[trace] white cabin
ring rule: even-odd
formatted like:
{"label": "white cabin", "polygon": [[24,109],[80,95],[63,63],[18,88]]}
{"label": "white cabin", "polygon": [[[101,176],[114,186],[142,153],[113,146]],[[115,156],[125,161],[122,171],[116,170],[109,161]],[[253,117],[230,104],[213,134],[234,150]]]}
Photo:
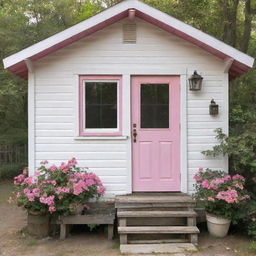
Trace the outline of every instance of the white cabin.
{"label": "white cabin", "polygon": [[[252,67],[254,59],[207,34],[137,0],[126,0],[80,23],[4,59],[4,66],[12,72],[28,80],[29,118],[29,169],[31,175],[44,159],[57,165],[75,156],[80,166],[88,167],[100,177],[106,187],[106,194],[111,195],[129,194],[135,191],[178,191],[186,193],[193,193],[193,177],[198,168],[210,168],[228,171],[228,161],[227,157],[210,158],[203,155],[201,151],[210,149],[217,143],[214,130],[221,127],[228,134],[228,112],[229,98],[228,93],[229,81],[244,73]],[[189,89],[189,79],[195,70],[203,78],[201,90],[193,91]],[[218,115],[209,115],[209,106],[212,99],[219,105]]]}

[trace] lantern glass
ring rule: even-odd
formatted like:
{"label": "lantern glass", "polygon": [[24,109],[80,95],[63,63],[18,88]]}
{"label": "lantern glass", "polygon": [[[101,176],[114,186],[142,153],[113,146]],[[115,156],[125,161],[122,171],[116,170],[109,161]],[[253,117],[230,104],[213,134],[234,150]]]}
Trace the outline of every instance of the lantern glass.
{"label": "lantern glass", "polygon": [[189,89],[192,91],[197,91],[201,90],[203,77],[198,74],[197,75],[197,71],[194,71],[194,73],[189,79]]}
{"label": "lantern glass", "polygon": [[209,106],[209,111],[210,115],[218,115],[219,111],[219,105],[217,104],[216,103],[212,98],[211,103]]}

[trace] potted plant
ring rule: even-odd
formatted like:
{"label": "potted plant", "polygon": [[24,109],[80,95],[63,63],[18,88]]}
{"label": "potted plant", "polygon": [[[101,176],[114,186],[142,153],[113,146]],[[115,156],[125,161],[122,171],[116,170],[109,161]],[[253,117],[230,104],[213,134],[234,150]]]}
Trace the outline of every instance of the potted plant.
{"label": "potted plant", "polygon": [[214,236],[219,237],[224,237],[227,235],[231,221],[235,221],[237,211],[242,207],[246,200],[250,198],[244,189],[244,185],[245,181],[244,177],[238,174],[232,176],[227,174],[222,171],[213,170],[209,169],[203,170],[201,167],[198,172],[195,174],[194,179],[196,180],[194,197],[202,202],[205,208],[206,212],[207,225],[209,233]]}
{"label": "potted plant", "polygon": [[66,163],[63,163],[59,166],[54,165],[48,166],[48,161],[43,161],[34,176],[28,176],[28,170],[26,169],[18,176],[14,178],[14,183],[15,187],[12,198],[9,200],[16,202],[18,206],[23,206],[28,212],[29,217],[38,215],[45,216],[45,221],[42,221],[42,217],[40,223],[47,222],[50,217],[64,216],[81,213],[81,211],[86,209],[85,203],[92,198],[98,198],[105,193],[105,188],[98,176],[91,172],[88,172],[88,168],[81,168],[76,166],[77,162],[75,158],[73,158]]}

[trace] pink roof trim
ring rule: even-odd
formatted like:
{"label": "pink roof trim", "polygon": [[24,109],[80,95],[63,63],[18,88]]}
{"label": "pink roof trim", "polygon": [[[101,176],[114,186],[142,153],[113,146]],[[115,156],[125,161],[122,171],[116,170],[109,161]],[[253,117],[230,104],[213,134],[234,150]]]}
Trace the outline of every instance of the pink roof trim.
{"label": "pink roof trim", "polygon": [[[95,24],[82,31],[78,32],[72,36],[68,37],[64,40],[60,41],[53,45],[28,57],[31,61],[35,61],[58,50],[98,31],[128,16],[131,9],[135,10],[135,16],[136,16],[169,32],[207,51],[223,60],[233,56],[230,56],[223,51],[219,50],[207,43],[203,36],[203,42],[194,36],[196,33],[203,34],[216,41],[217,40],[204,33],[191,27],[191,31],[193,31],[192,36],[190,36],[190,28],[183,23],[145,4],[135,0],[126,0],[107,10],[102,13],[95,16],[92,19],[101,14],[101,22]],[[248,71],[251,67],[253,62],[251,57],[240,52],[230,46],[228,46],[221,42],[218,42],[224,46],[222,48],[226,49],[235,56],[240,55],[242,60],[241,62],[235,57],[229,72],[231,80]],[[4,60],[4,62],[11,58],[13,64],[7,65],[8,70],[21,77],[27,80],[28,74],[27,66],[24,59],[20,58],[22,60],[14,62],[16,58],[12,55]],[[108,18],[104,20],[105,13],[110,12],[113,8],[115,14],[107,14]],[[180,29],[179,31],[180,26],[187,26],[186,29]],[[172,22],[167,20],[170,18],[172,18]],[[177,24],[172,26],[173,21]],[[119,8],[117,12],[115,8]],[[81,23],[82,27],[85,23]],[[244,55],[246,60],[244,63]],[[165,17],[165,20],[160,18]],[[162,14],[162,17],[158,16]]]}

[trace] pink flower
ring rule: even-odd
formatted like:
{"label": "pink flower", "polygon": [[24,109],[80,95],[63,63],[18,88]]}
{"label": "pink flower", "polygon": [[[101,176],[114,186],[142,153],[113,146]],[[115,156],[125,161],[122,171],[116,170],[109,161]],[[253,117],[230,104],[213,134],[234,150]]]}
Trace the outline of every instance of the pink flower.
{"label": "pink flower", "polygon": [[103,195],[104,194],[106,189],[105,188],[104,186],[99,186],[97,189],[97,193],[101,195]]}
{"label": "pink flower", "polygon": [[208,181],[207,180],[203,180],[202,185],[203,188],[207,188],[208,190],[209,186]]}
{"label": "pink flower", "polygon": [[44,197],[40,197],[39,201],[44,204],[47,204],[48,206],[52,206],[55,204],[54,200],[55,196],[51,196],[47,197],[46,198]]}
{"label": "pink flower", "polygon": [[233,189],[230,189],[226,191],[221,191],[217,194],[216,199],[223,200],[230,204],[233,203],[237,203],[238,201],[238,195],[237,191]]}
{"label": "pink flower", "polygon": [[63,199],[63,196],[58,196],[58,199],[61,200]]}
{"label": "pink flower", "polygon": [[231,176],[229,175],[225,175],[223,178],[224,181],[227,181],[231,180]]}
{"label": "pink flower", "polygon": [[86,184],[83,180],[82,180],[78,181],[79,182],[73,184],[73,189],[74,189],[73,193],[74,195],[78,195],[82,193],[83,191],[88,190],[88,188]]}
{"label": "pink flower", "polygon": [[197,181],[197,182],[202,180],[202,178],[197,175],[199,174],[195,174],[193,178],[195,178],[193,179]]}
{"label": "pink flower", "polygon": [[68,165],[71,166],[75,166],[77,163],[76,159],[74,156],[72,159],[68,161]]}
{"label": "pink flower", "polygon": [[66,187],[60,188],[62,187],[58,187],[58,189],[57,187],[55,191],[57,195],[58,194],[65,193],[70,193],[70,188]]}
{"label": "pink flower", "polygon": [[237,183],[234,185],[237,189],[238,187],[241,191],[242,190],[244,189],[243,185]]}
{"label": "pink flower", "polygon": [[239,180],[244,182],[245,180],[246,179],[242,176],[238,174],[235,175],[231,178],[234,180]]}
{"label": "pink flower", "polygon": [[198,170],[199,172],[203,172],[203,168],[199,168]]}
{"label": "pink flower", "polygon": [[35,197],[40,197],[40,193],[39,195],[40,189],[38,188],[34,188],[33,190],[32,188],[32,193],[33,193]]}
{"label": "pink flower", "polygon": [[40,163],[41,165],[45,165],[49,163],[47,160],[42,161]]}
{"label": "pink flower", "polygon": [[50,213],[52,213],[56,211],[56,210],[55,206],[49,206],[49,208],[48,209]]}
{"label": "pink flower", "polygon": [[23,190],[24,194],[27,194],[31,192],[30,189],[26,188]]}
{"label": "pink flower", "polygon": [[213,183],[217,185],[223,184],[225,181],[223,178],[217,178],[213,180]]}
{"label": "pink flower", "polygon": [[63,173],[68,173],[71,167],[69,164],[64,164],[66,163],[62,162],[59,168],[60,168]]}
{"label": "pink flower", "polygon": [[24,179],[24,183],[28,185],[32,185],[33,183],[33,177],[31,176],[29,177],[28,177]]}
{"label": "pink flower", "polygon": [[30,194],[26,194],[27,197],[29,201],[33,202],[34,200],[35,202],[35,197],[33,193],[28,193]]}
{"label": "pink flower", "polygon": [[208,201],[210,201],[214,202],[216,200],[212,197],[208,197]]}
{"label": "pink flower", "polygon": [[245,195],[240,198],[241,201],[245,200],[250,199],[250,196],[249,195]]}
{"label": "pink flower", "polygon": [[29,170],[27,169],[29,168],[24,168],[23,170],[23,174],[26,175],[28,175]]}
{"label": "pink flower", "polygon": [[41,176],[41,175],[40,171],[36,171],[35,173],[35,177],[37,177]]}
{"label": "pink flower", "polygon": [[53,165],[49,167],[48,170],[52,171],[56,171],[58,169],[57,166]]}
{"label": "pink flower", "polygon": [[17,176],[14,178],[14,184],[17,185],[21,185],[21,184],[24,180],[25,179],[25,175],[23,174],[21,174]]}

